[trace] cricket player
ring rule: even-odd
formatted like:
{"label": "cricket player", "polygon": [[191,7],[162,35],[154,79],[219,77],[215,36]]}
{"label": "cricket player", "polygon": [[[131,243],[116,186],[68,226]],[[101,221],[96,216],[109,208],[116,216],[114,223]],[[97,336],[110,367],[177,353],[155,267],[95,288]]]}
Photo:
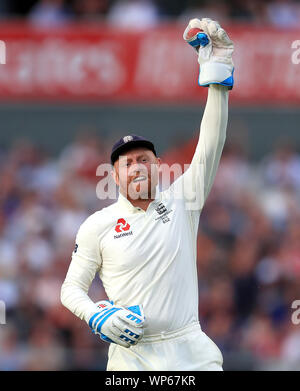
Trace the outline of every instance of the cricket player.
{"label": "cricket player", "polygon": [[[183,39],[195,49],[200,66],[199,85],[207,87],[208,95],[200,129],[199,140],[190,167],[165,190],[159,191],[158,181],[160,161],[152,142],[136,135],[125,136],[113,146],[111,155],[112,175],[119,188],[119,196],[117,202],[89,216],[80,227],[76,237],[76,243],[69,268],[61,290],[61,302],[73,313],[88,324],[93,333],[109,343],[107,370],[160,371],[168,370],[175,371],[222,370],[223,358],[219,348],[202,330],[198,317],[198,293],[196,241],[200,214],[213,183],[225,141],[228,113],[228,95],[233,86],[233,43],[217,22],[204,18],[190,21],[183,35]],[[88,291],[96,273],[98,273],[108,298],[95,303],[89,298]]]}

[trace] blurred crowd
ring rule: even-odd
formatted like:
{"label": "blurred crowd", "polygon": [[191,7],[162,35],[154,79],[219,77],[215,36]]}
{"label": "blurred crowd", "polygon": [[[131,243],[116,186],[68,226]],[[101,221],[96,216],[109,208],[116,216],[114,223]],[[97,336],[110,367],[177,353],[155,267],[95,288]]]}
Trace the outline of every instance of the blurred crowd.
{"label": "blurred crowd", "polygon": [[[300,368],[300,325],[292,321],[292,303],[300,298],[300,155],[288,144],[279,146],[261,161],[252,163],[240,146],[228,143],[225,147],[215,182],[200,219],[198,242],[199,312],[202,328],[219,346],[224,356],[224,369],[241,370],[296,370]],[[68,268],[77,230],[86,217],[114,201],[96,198],[96,186],[101,178],[96,176],[97,165],[108,161],[109,145],[95,136],[82,134],[55,156],[29,141],[18,140],[8,149],[0,149],[0,299],[6,303],[6,325],[0,325],[0,370],[105,370],[108,345],[90,332],[88,326],[62,306],[60,300],[60,289]],[[188,164],[195,146],[194,140],[186,148],[182,146],[165,154],[165,162],[177,161]],[[107,298],[98,277],[93,281],[89,294],[93,301]]]}
{"label": "blurred crowd", "polygon": [[300,0],[26,0],[21,2],[16,0],[0,0],[0,19],[15,18],[27,18],[33,25],[44,27],[57,27],[73,21],[104,21],[114,25],[135,28],[145,28],[154,26],[158,23],[171,20],[186,23],[190,18],[199,17],[209,17],[222,23],[233,22],[248,22],[260,25],[274,25],[280,28],[291,28],[299,26],[300,16]]}

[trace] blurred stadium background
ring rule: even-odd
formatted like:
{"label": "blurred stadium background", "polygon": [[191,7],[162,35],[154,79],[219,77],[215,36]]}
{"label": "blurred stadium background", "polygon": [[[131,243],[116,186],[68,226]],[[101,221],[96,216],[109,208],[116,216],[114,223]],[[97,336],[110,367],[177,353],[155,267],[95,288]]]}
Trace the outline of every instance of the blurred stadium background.
{"label": "blurred stadium background", "polygon": [[[300,1],[286,0],[147,0],[143,1],[129,0],[0,0],[0,39],[6,43],[6,63],[0,66],[0,298],[7,305],[6,324],[0,326],[0,370],[105,370],[108,345],[95,337],[83,323],[60,304],[60,288],[69,264],[77,229],[87,216],[111,202],[96,198],[97,166],[108,161],[112,142],[131,132],[153,139],[164,162],[189,163],[195,147],[207,91],[196,86],[198,68],[195,53],[182,41],[182,33],[189,19],[195,17],[211,17],[224,25],[235,44],[235,87],[231,93],[227,140],[215,183],[200,220],[198,242],[199,312],[202,328],[218,345],[224,354],[224,370],[300,370],[300,326],[291,321],[293,300],[300,300],[300,67],[292,43],[300,39]],[[92,284],[90,295],[93,300],[107,297],[98,278]]]}

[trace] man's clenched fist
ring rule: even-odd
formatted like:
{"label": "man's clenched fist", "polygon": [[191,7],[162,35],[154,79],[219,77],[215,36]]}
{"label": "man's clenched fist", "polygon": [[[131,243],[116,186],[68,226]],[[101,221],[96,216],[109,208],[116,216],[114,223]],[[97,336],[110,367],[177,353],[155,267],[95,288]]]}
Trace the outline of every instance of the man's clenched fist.
{"label": "man's clenched fist", "polygon": [[[220,84],[232,89],[234,83],[233,76],[234,65],[232,59],[232,55],[234,48],[233,42],[231,41],[226,32],[219,24],[219,23],[208,18],[200,19],[192,19],[185,30],[183,36],[186,42],[195,48],[198,54],[198,61],[200,65],[199,81],[199,85],[203,86],[207,86],[210,84]],[[207,35],[207,40],[200,40],[199,45],[196,45],[194,41],[190,39],[190,30],[196,28],[201,30]]]}
{"label": "man's clenched fist", "polygon": [[143,329],[145,321],[142,305],[131,306],[127,308],[113,305],[112,302],[104,300],[96,303],[98,309],[90,317],[88,323],[93,332],[100,335],[100,338],[107,342],[115,343],[127,348],[137,343],[142,337],[144,333]]}

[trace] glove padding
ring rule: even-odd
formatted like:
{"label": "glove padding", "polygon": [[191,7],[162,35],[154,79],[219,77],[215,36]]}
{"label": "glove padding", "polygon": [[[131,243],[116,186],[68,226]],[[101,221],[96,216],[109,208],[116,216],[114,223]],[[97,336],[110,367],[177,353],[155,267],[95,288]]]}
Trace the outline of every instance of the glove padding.
{"label": "glove padding", "polygon": [[88,323],[94,334],[100,335],[100,338],[106,342],[115,343],[127,348],[137,343],[142,337],[144,333],[145,318],[142,305],[139,305],[127,307],[116,306],[111,302],[104,300],[96,303],[96,304],[100,311],[93,313],[88,322]]}
{"label": "glove padding", "polygon": [[[200,86],[207,86],[210,84],[219,84],[227,86],[232,89],[234,82],[233,77],[234,65],[232,59],[232,55],[234,48],[233,42],[231,41],[226,32],[219,24],[219,23],[208,18],[200,19],[191,19],[188,25],[184,32],[183,37],[198,53],[198,60],[200,67],[199,79],[198,81]],[[208,41],[204,42],[205,45],[195,46],[195,42],[188,38],[188,31],[193,28],[199,28],[207,35]],[[197,36],[196,34],[195,40],[197,40]]]}

